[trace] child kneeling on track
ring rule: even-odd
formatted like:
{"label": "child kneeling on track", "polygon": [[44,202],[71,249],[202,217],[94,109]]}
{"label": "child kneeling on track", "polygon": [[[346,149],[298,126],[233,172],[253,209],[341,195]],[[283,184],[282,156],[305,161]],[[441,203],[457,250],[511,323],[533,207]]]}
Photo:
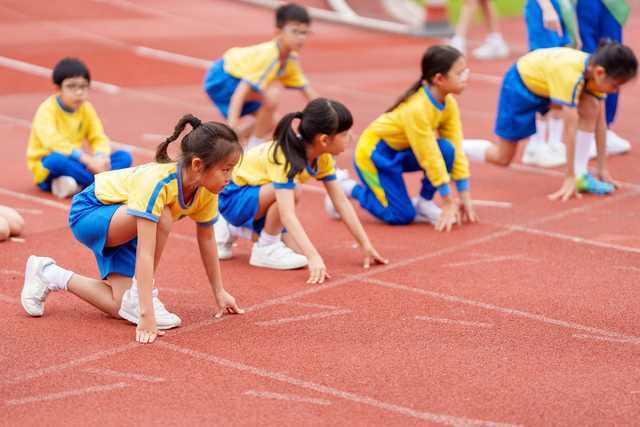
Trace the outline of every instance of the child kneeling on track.
{"label": "child kneeling on track", "polygon": [[[49,191],[58,198],[68,198],[94,182],[94,175],[106,171],[126,168],[132,165],[132,156],[124,150],[112,151],[109,141],[93,106],[86,101],[90,86],[90,75],[87,66],[80,60],[73,58],[65,58],[57,63],[53,71],[53,82],[56,93],[43,102],[38,109],[35,115],[27,149],[27,163],[34,176],[34,183],[44,191]],[[82,151],[82,143],[85,138],[92,152],[91,155]]]}
{"label": "child kneeling on track", "polygon": [[[561,199],[565,201],[574,195],[580,197],[579,193],[607,194],[612,193],[617,185],[607,169],[606,152],[606,124],[604,102],[607,93],[612,93],[636,75],[638,64],[634,53],[627,47],[617,42],[603,40],[593,55],[569,48],[561,47],[535,50],[518,59],[504,77],[498,108],[495,131],[499,138],[497,146],[486,141],[465,141],[464,150],[469,157],[507,167],[514,157],[518,142],[534,134],[536,130],[535,123],[536,111],[545,114],[551,102],[561,104],[563,111],[567,160],[565,178],[560,190],[548,196],[552,200]],[[597,149],[597,162],[600,181],[592,177],[587,171],[589,159],[589,148],[595,132]]]}
{"label": "child kneeling on track", "polygon": [[[231,245],[239,236],[254,241],[249,264],[256,266],[277,269],[294,269],[309,265],[310,275],[307,283],[323,283],[326,278],[330,278],[322,258],[310,240],[295,213],[295,207],[301,195],[301,184],[313,177],[322,182],[347,226],[360,245],[364,256],[364,266],[369,267],[371,261],[387,263],[374,249],[357,216],[353,207],[343,193],[336,179],[335,156],[343,152],[349,141],[349,130],[352,125],[352,115],[341,103],[323,98],[318,98],[308,103],[302,112],[287,114],[277,125],[273,142],[256,147],[246,152],[241,162],[233,172],[233,180],[220,195],[220,211],[227,223],[223,222],[223,218],[215,225],[220,259],[231,259]],[[295,118],[299,120],[297,136],[292,127]],[[282,235],[284,226],[286,233]]]}
{"label": "child kneeling on track", "polygon": [[[348,171],[341,171],[340,184],[346,194],[358,200],[362,207],[381,220],[396,225],[418,222],[434,224],[437,231],[450,230],[453,223],[465,221],[476,222],[478,217],[473,208],[469,188],[469,165],[466,157],[461,150],[462,130],[457,103],[451,94],[460,94],[464,89],[468,75],[466,59],[458,49],[447,45],[435,45],[428,49],[422,59],[422,76],[390,109],[369,125],[361,135],[355,148],[354,157],[355,167],[363,185],[348,177]],[[421,170],[425,172],[419,196],[411,200],[408,195],[402,173]],[[456,182],[461,204],[459,210],[452,196],[449,183],[452,179]],[[432,200],[437,190],[441,195],[443,206],[441,210]],[[440,139],[436,139],[436,130]]]}
{"label": "child kneeling on track", "polygon": [[[179,326],[181,321],[179,317],[167,311],[157,297],[157,290],[153,290],[153,277],[174,222],[187,215],[197,223],[196,232],[201,258],[218,307],[217,318],[225,311],[243,313],[222,286],[214,228],[217,217],[218,195],[231,179],[231,174],[243,151],[235,132],[225,124],[213,122],[203,123],[188,113],[178,123],[172,136],[158,146],[154,163],[96,175],[96,182],[74,197],[70,211],[69,223],[74,236],[81,242],[93,250],[103,279],[108,279],[109,284],[79,275],[56,266],[52,258],[31,256],[27,263],[24,286],[21,297],[24,308],[32,316],[42,316],[44,303],[50,291],[68,290],[97,308],[118,319],[123,318],[137,324],[136,340],[140,342],[153,342],[157,335],[165,335],[160,330]],[[181,140],[179,160],[173,161],[167,153],[168,145],[178,138],[188,123],[194,128]]]}

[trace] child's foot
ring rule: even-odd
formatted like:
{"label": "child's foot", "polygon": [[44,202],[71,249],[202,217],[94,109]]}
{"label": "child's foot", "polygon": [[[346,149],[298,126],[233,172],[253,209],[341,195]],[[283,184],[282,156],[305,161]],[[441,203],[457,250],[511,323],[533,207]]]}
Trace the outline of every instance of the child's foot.
{"label": "child's foot", "polygon": [[336,177],[343,191],[348,197],[352,197],[352,193],[354,188],[357,184],[355,180],[350,177],[350,172],[346,169],[338,169],[336,173]]}
{"label": "child's foot", "polygon": [[[153,296],[153,300],[154,312],[158,329],[169,329],[177,327],[181,325],[181,319],[176,315],[169,312],[164,308],[164,304],[160,302],[157,296],[157,290],[154,289],[152,294]],[[138,325],[140,317],[140,310],[138,301],[133,301],[130,296],[130,292],[128,289],[123,296],[120,310],[119,310],[118,314],[125,319]]]}
{"label": "child's foot", "polygon": [[563,149],[556,148],[552,148],[552,146],[548,144],[544,144],[532,150],[525,148],[522,159],[522,163],[526,165],[534,165],[542,167],[558,167],[564,165],[566,162],[566,154]]}
{"label": "child's foot", "polygon": [[489,60],[494,59],[507,58],[510,53],[509,49],[504,40],[495,40],[491,41],[487,40],[484,44],[477,48],[472,51],[472,55],[477,59],[482,60]]}
{"label": "child's foot", "polygon": [[466,55],[466,40],[464,37],[458,36],[453,36],[449,42],[449,45],[457,49],[464,55]]}
{"label": "child's foot", "polygon": [[260,247],[257,242],[253,245],[249,263],[254,266],[282,270],[298,269],[308,265],[308,260],[306,256],[296,253],[281,241],[276,243]]}
{"label": "child's foot", "polygon": [[53,179],[51,183],[51,191],[53,195],[59,198],[64,199],[68,197],[76,194],[81,191],[81,188],[75,179],[69,176],[60,176],[60,177]]}
{"label": "child's foot", "polygon": [[432,200],[428,200],[419,196],[412,199],[412,203],[416,211],[416,215],[413,222],[426,223],[434,225],[436,224],[440,216],[442,209],[435,204]]}
{"label": "child's foot", "polygon": [[614,192],[615,188],[612,184],[602,182],[598,180],[591,176],[588,172],[584,172],[582,175],[577,178],[577,188],[578,192],[581,192],[602,195],[609,194]]}
{"label": "child's foot", "polygon": [[48,280],[43,276],[42,271],[45,266],[56,263],[52,258],[30,256],[27,262],[24,285],[21,296],[22,305],[29,314],[36,317],[43,316],[43,305],[50,291],[48,287]]}
{"label": "child's foot", "polygon": [[237,237],[232,234],[229,228],[229,225],[222,215],[219,215],[218,221],[214,224],[214,232],[216,239],[218,251],[218,256],[220,260],[225,260],[233,258],[232,257],[231,245],[237,240]]}
{"label": "child's foot", "polygon": [[[611,155],[623,154],[631,149],[631,145],[629,141],[622,138],[616,134],[612,131],[608,129],[606,133],[606,154]],[[589,151],[589,158],[593,159],[597,157],[597,150],[596,146],[595,137],[592,139]]]}

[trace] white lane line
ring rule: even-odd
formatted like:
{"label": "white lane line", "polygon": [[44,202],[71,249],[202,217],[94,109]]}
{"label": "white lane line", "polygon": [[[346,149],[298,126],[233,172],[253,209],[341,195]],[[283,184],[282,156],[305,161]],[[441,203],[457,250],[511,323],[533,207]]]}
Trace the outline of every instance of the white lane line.
{"label": "white lane line", "polygon": [[640,268],[634,267],[620,266],[616,266],[612,268],[618,269],[631,271],[635,271],[640,272]]}
{"label": "white lane line", "polygon": [[493,207],[506,208],[510,208],[514,205],[510,202],[505,202],[491,201],[479,200],[475,199],[472,201],[474,206],[480,206]]}
{"label": "white lane line", "polygon": [[454,296],[398,284],[376,279],[367,278],[360,280],[370,283],[398,290],[403,290],[453,302],[479,307],[511,315],[539,321],[550,324],[566,328],[589,332],[594,334],[628,340],[640,340],[640,338],[615,332],[605,330],[564,321],[555,319],[518,310],[507,308],[472,300],[470,300]]}
{"label": "white lane line", "polygon": [[575,236],[566,235],[559,233],[552,232],[520,226],[506,226],[515,231],[520,231],[532,234],[545,236],[563,240],[567,240],[576,243],[601,247],[609,249],[614,249],[627,252],[640,253],[640,248],[637,248],[597,241]]}
{"label": "white lane line", "polygon": [[38,215],[42,215],[44,212],[42,210],[36,209],[16,208],[14,208],[17,212],[25,214]]}
{"label": "white lane line", "polygon": [[13,399],[4,401],[8,404],[16,405],[36,402],[52,400],[70,397],[74,397],[90,393],[109,391],[123,388],[129,386],[129,384],[121,382],[115,384],[104,386],[89,387],[89,388],[73,390],[62,392],[46,395],[27,397],[19,399]]}
{"label": "white lane line", "polygon": [[25,271],[7,270],[0,270],[0,272],[1,274],[14,275],[24,276],[25,272]]}
{"label": "white lane line", "polygon": [[300,387],[316,391],[354,402],[371,406],[416,418],[454,426],[484,425],[493,426],[512,426],[512,424],[494,422],[418,411],[413,409],[392,404],[375,399],[349,392],[344,391],[323,385],[290,377],[279,373],[272,372],[259,368],[239,363],[182,347],[162,341],[156,341],[157,345],[186,355],[241,371]]}
{"label": "white lane line", "polygon": [[605,336],[595,335],[591,335],[575,334],[571,337],[586,339],[591,339],[605,341],[636,344],[640,344],[640,338],[634,339],[614,338]]}
{"label": "white lane line", "polygon": [[249,390],[243,394],[253,396],[269,398],[273,399],[284,400],[299,402],[316,404],[323,405],[330,405],[333,403],[331,401],[323,399],[311,398],[300,396],[288,394],[284,394],[268,392],[264,392]]}
{"label": "white lane line", "polygon": [[11,304],[16,304],[20,303],[20,299],[15,298],[3,295],[4,294],[0,294],[0,302],[3,302]]}
{"label": "white lane line", "polygon": [[4,381],[0,385],[10,385],[19,383],[46,375],[52,373],[88,362],[97,360],[103,357],[114,355],[119,353],[125,351],[144,345],[136,342],[110,349],[64,363],[37,370],[10,380]]}
{"label": "white lane line", "polygon": [[160,382],[165,381],[165,378],[148,376],[137,374],[125,373],[109,370],[94,368],[88,368],[83,371],[109,376],[127,378],[141,381],[150,382]]}
{"label": "white lane line", "polygon": [[436,318],[421,316],[414,316],[414,318],[420,320],[424,320],[443,323],[454,324],[468,326],[475,326],[489,328],[493,327],[495,325],[486,323],[474,322],[464,321],[449,319],[440,318]]}
{"label": "white lane line", "polygon": [[312,303],[307,303],[291,301],[289,301],[284,303],[284,304],[301,306],[304,307],[309,307],[326,309],[333,310],[341,310],[341,308],[332,306],[318,304]]}
{"label": "white lane line", "polygon": [[47,199],[41,198],[10,190],[2,188],[0,188],[0,194],[2,194],[20,199],[34,202],[59,209],[69,211],[70,207],[70,204],[68,205],[64,203],[54,201]]}
{"label": "white lane line", "polygon": [[298,321],[310,320],[311,319],[328,317],[330,316],[351,313],[351,310],[346,309],[344,310],[334,310],[327,312],[316,313],[314,314],[295,317],[278,319],[270,321],[253,322],[254,324],[262,326],[267,326]]}
{"label": "white lane line", "polygon": [[481,264],[491,262],[514,261],[518,261],[539,262],[539,259],[531,258],[525,256],[519,255],[515,255],[513,256],[501,256],[490,258],[485,258],[478,260],[469,261],[443,264],[442,267],[457,267],[477,264]]}

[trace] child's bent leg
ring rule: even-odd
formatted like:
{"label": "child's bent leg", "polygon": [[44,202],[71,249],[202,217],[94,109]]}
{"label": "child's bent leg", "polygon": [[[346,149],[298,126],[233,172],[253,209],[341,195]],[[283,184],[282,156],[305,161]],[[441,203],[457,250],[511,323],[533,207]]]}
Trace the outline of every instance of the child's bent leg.
{"label": "child's bent leg", "polygon": [[86,169],[84,165],[74,158],[57,153],[54,152],[49,154],[41,160],[43,166],[50,171],[50,177],[54,179],[61,176],[71,176],[80,185],[85,187],[91,185],[94,181],[94,175]]}
{"label": "child's bent leg", "polygon": [[110,156],[111,166],[111,170],[115,170],[127,168],[131,166],[133,160],[132,155],[128,152],[123,150],[113,151]]}
{"label": "child's bent leg", "polygon": [[261,105],[255,115],[256,116],[256,120],[254,124],[248,147],[249,149],[264,142],[265,138],[270,131],[272,131],[274,123],[274,118],[280,99],[280,90],[274,85],[270,85],[262,92]]}
{"label": "child's bent leg", "polygon": [[508,166],[515,156],[517,148],[517,142],[508,140],[498,136],[498,143],[490,145],[485,152],[486,161],[501,166]]}
{"label": "child's bent leg", "polygon": [[24,220],[20,214],[15,210],[11,208],[3,206],[0,206],[0,216],[4,221],[6,225],[6,229],[8,233],[5,239],[10,236],[19,235],[22,231],[24,227]]}
{"label": "child's bent leg", "polygon": [[118,319],[122,318],[118,314],[121,305],[123,293],[131,287],[132,278],[117,273],[113,273],[107,276],[111,286],[102,281],[88,278],[74,273],[67,285],[68,291],[72,293],[102,311]]}

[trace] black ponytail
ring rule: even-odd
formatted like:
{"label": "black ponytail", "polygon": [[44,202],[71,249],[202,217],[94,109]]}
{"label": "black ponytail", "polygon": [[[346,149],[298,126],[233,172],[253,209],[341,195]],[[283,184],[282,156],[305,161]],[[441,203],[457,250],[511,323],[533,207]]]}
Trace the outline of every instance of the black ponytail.
{"label": "black ponytail", "polygon": [[[279,164],[277,157],[278,148],[282,150],[285,160],[285,166],[288,178],[293,178],[304,170],[307,164],[307,144],[311,144],[316,136],[324,134],[332,136],[350,129],[353,123],[352,115],[345,106],[336,101],[323,98],[316,98],[308,103],[303,112],[289,113],[282,118],[275,129],[274,136],[276,143],[273,157],[274,163]],[[299,136],[293,130],[292,123],[295,118],[301,119],[298,126]]]}
{"label": "black ponytail", "polygon": [[605,69],[607,76],[614,79],[623,78],[627,80],[634,78],[637,72],[638,64],[637,60],[633,52],[629,47],[625,46],[618,42],[607,39],[601,39],[597,48],[592,57],[593,64],[601,66]]}
{"label": "black ponytail", "polygon": [[423,82],[429,84],[433,84],[433,78],[438,74],[446,75],[449,71],[455,61],[463,55],[459,50],[449,45],[440,44],[429,47],[422,58],[421,67],[422,74],[419,80],[414,83],[401,97],[397,99],[393,106],[389,108],[386,112],[391,112],[416,92],[423,86]]}

